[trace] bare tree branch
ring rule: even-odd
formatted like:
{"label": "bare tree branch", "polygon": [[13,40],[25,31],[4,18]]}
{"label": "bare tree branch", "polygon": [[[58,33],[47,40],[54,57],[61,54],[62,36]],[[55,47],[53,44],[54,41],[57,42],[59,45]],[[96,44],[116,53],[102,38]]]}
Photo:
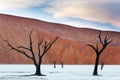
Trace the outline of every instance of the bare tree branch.
{"label": "bare tree branch", "polygon": [[30,51],[30,49],[26,47],[22,46],[18,46],[17,48],[20,48],[25,49],[29,51]]}
{"label": "bare tree branch", "polygon": [[114,40],[112,38],[111,40],[106,43],[109,44]]}
{"label": "bare tree branch", "polygon": [[88,44],[87,46],[89,46],[95,51],[97,51],[97,49],[92,45]]}
{"label": "bare tree branch", "polygon": [[47,51],[51,48],[53,44],[59,37],[57,37],[50,43],[51,42],[47,43],[45,40],[44,46],[44,50],[41,56],[41,57],[44,56]]}
{"label": "bare tree branch", "polygon": [[7,42],[8,46],[12,49],[22,54],[31,59],[33,59],[33,57],[32,57],[27,54],[22,50],[20,50],[12,46],[9,42],[10,41],[5,40],[3,41]]}
{"label": "bare tree branch", "polygon": [[97,47],[99,47],[97,43],[96,46],[96,51],[99,52],[99,48]]}
{"label": "bare tree branch", "polygon": [[101,30],[99,33],[98,39],[99,38],[100,43],[103,45],[103,42],[101,38]]}
{"label": "bare tree branch", "polygon": [[29,42],[30,50],[32,50],[32,40],[31,35],[33,30],[32,29],[29,35]]}
{"label": "bare tree branch", "polygon": [[38,42],[38,54],[39,58],[40,56],[41,51],[40,46],[42,44],[43,40],[42,38],[42,40]]}
{"label": "bare tree branch", "polygon": [[106,34],[104,41],[104,45],[106,45],[110,44],[113,40],[112,38],[110,41],[109,37],[108,39]]}
{"label": "bare tree branch", "polygon": [[48,51],[49,49],[53,44],[59,37],[57,37],[50,43],[49,43],[46,50]]}
{"label": "bare tree branch", "polygon": [[90,46],[92,49],[93,47],[93,49],[97,54],[101,54],[103,51],[107,46],[109,44],[114,40],[110,39],[112,40],[109,39],[107,33],[105,36],[102,42],[101,32],[100,30],[99,35],[98,37],[100,42],[102,46],[102,47],[99,51],[99,47],[97,43],[95,48],[93,45],[88,44],[87,46]]}
{"label": "bare tree branch", "polygon": [[43,39],[39,42],[38,43],[38,56],[39,60],[38,65],[42,64],[41,63],[41,57],[40,53],[41,53],[40,45],[42,44],[43,40]]}
{"label": "bare tree branch", "polygon": [[33,47],[31,35],[33,31],[32,29],[29,35],[29,44],[31,53],[33,57],[33,61],[35,65],[36,66],[37,66],[37,62],[33,49]]}

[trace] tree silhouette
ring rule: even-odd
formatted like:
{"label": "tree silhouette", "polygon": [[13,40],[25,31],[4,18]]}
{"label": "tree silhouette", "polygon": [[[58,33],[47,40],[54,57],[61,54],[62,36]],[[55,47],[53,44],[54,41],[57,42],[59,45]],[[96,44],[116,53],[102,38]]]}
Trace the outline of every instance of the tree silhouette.
{"label": "tree silhouette", "polygon": [[96,46],[90,44],[86,45],[89,46],[95,51],[96,55],[95,67],[94,68],[93,75],[98,75],[98,70],[97,72],[99,62],[99,58],[101,54],[105,49],[108,45],[109,44],[112,42],[112,39],[109,39],[107,33],[106,36],[102,39],[101,35],[101,31],[100,30],[98,38],[101,45],[100,49],[99,50],[99,45],[97,43]]}
{"label": "tree silhouette", "polygon": [[64,65],[63,62],[60,62],[61,66],[62,69]]}
{"label": "tree silhouette", "polygon": [[[35,75],[42,76],[41,69],[41,65],[43,57],[52,46],[59,37],[56,37],[53,41],[47,42],[47,41],[42,39],[38,42],[37,46],[38,50],[38,54],[37,52],[36,55],[33,49],[33,44],[31,35],[33,30],[32,30],[29,35],[29,47],[22,46],[14,47],[9,41],[5,40],[4,40],[12,50],[14,50],[22,54],[31,60],[32,60],[35,66],[36,70]],[[30,52],[31,54],[32,55],[27,54],[26,51],[26,50]],[[38,56],[38,60],[36,57],[34,56]],[[44,44],[43,46],[41,45]],[[44,48],[41,48],[42,47]]]}
{"label": "tree silhouette", "polygon": [[55,61],[53,62],[54,68],[56,68],[56,62]]}

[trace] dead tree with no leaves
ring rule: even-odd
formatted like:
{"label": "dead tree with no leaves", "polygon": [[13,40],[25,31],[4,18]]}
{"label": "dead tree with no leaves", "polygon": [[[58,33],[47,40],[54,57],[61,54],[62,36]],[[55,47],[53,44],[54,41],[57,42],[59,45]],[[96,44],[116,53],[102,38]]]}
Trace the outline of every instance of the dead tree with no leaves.
{"label": "dead tree with no leaves", "polygon": [[[41,66],[42,60],[43,57],[52,46],[59,37],[56,37],[53,41],[49,42],[46,41],[42,39],[39,41],[37,47],[38,45],[38,52],[37,57],[38,55],[38,61],[37,58],[34,56],[36,55],[33,49],[33,44],[31,34],[32,34],[32,30],[29,35],[29,47],[22,46],[14,47],[9,41],[5,40],[4,40],[12,50],[14,50],[22,54],[31,60],[32,60],[36,68],[36,70],[35,75],[42,76],[41,70]],[[31,54],[32,55],[28,55],[25,51],[25,50],[29,51]],[[44,44],[43,47],[44,48],[40,48],[42,47],[42,42]]]}
{"label": "dead tree with no leaves", "polygon": [[95,51],[96,55],[95,67],[94,68],[93,75],[98,75],[97,68],[98,70],[99,58],[101,54],[105,49],[108,45],[109,44],[112,42],[112,39],[109,39],[107,33],[106,35],[103,40],[101,36],[101,30],[98,37],[100,43],[102,46],[99,50],[99,46],[100,45],[96,44],[96,47],[90,44],[86,45],[89,46]]}

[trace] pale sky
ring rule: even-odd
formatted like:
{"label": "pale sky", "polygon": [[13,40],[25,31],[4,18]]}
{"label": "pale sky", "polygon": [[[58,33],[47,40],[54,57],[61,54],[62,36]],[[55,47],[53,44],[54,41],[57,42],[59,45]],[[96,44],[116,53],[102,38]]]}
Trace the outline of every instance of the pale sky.
{"label": "pale sky", "polygon": [[7,14],[9,14],[13,15],[26,17],[33,18],[46,21],[58,23],[71,25],[76,27],[85,28],[91,28],[103,30],[107,30],[118,31],[120,32],[120,0],[1,0],[0,3],[0,13]]}

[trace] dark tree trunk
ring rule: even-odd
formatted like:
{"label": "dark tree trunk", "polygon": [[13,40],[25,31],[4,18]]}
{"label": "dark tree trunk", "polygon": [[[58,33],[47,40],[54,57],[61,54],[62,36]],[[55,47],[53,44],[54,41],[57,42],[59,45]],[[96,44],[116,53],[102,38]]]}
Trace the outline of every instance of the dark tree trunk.
{"label": "dark tree trunk", "polygon": [[54,60],[53,65],[54,63],[54,68],[56,68],[56,62]]}
{"label": "dark tree trunk", "polygon": [[93,75],[98,75],[97,68],[98,70],[99,59],[100,55],[98,54],[97,53],[96,58],[95,65]]}
{"label": "dark tree trunk", "polygon": [[62,69],[64,65],[62,61],[61,63],[61,67]]}
{"label": "dark tree trunk", "polygon": [[42,75],[41,72],[40,66],[36,66],[36,70],[35,75],[40,75],[38,76]]}
{"label": "dark tree trunk", "polygon": [[42,76],[41,72],[41,68],[42,58],[39,58],[39,62],[37,66],[36,65],[36,70],[35,75]]}

